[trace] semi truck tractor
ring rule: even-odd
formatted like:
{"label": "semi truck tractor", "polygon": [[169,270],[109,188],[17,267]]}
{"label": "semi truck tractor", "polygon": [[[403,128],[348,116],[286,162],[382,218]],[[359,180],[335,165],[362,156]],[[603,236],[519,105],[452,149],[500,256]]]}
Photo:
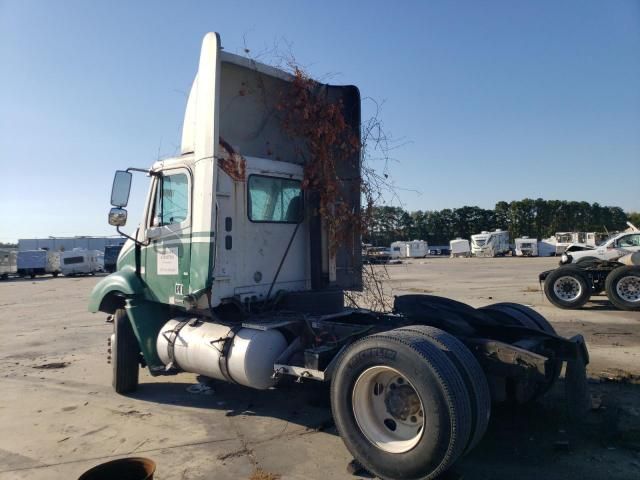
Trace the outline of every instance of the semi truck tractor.
{"label": "semi truck tractor", "polygon": [[[188,372],[247,387],[247,396],[256,395],[250,390],[274,388],[286,377],[328,384],[336,429],[356,461],[382,479],[434,479],[480,442],[489,422],[492,401],[528,402],[550,389],[567,363],[567,393],[575,412],[583,395],[588,354],[582,337],[562,338],[539,313],[522,305],[502,303],[476,308],[440,296],[410,295],[396,297],[393,311],[382,312],[344,306],[344,291],[363,289],[361,237],[357,221],[347,224],[338,244],[331,243],[331,213],[347,204],[348,211],[360,213],[360,141],[349,157],[336,159],[334,187],[339,189],[342,206],[319,205],[324,186],[304,179],[316,159],[308,154],[309,139],[292,137],[282,123],[283,97],[289,95],[296,76],[223,50],[217,33],[208,33],[203,40],[199,66],[187,101],[180,155],[155,162],[150,168],[129,168],[115,172],[108,222],[128,238],[118,258],[117,270],[97,283],[90,297],[89,310],[113,315],[114,330],[109,340],[114,390],[122,395],[136,390],[141,366],[155,376]],[[301,95],[340,110],[346,128],[360,140],[360,97],[357,87],[315,84]],[[134,232],[124,233],[131,180],[134,174],[147,174],[150,184],[144,209]],[[322,133],[312,141],[328,142],[330,152],[334,146]]]}

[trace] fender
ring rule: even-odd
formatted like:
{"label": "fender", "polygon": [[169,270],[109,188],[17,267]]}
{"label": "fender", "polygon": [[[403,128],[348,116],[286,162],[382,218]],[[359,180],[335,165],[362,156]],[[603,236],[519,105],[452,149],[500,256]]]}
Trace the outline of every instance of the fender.
{"label": "fender", "polygon": [[[128,266],[123,269],[109,275],[99,282],[93,289],[91,293],[88,308],[90,312],[95,313],[99,311],[103,311],[107,313],[112,313],[118,308],[116,298],[120,296],[130,297],[138,295],[143,293],[143,283],[136,274],[134,268]],[[124,298],[122,301],[122,307],[124,307]]]}

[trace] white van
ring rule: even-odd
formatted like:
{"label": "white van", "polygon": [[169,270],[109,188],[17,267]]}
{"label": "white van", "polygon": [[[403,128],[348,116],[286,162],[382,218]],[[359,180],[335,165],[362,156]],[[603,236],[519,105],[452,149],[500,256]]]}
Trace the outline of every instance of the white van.
{"label": "white van", "polygon": [[78,274],[93,274],[102,270],[101,268],[98,257],[101,252],[96,250],[74,249],[70,251],[61,252],[60,257],[60,268],[63,275],[68,276],[72,276]]}

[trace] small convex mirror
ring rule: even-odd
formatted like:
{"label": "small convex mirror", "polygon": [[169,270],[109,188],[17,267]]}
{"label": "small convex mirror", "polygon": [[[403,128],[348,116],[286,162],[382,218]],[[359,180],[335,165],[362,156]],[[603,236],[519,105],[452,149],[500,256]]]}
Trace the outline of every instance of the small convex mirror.
{"label": "small convex mirror", "polygon": [[108,219],[108,223],[113,226],[120,227],[125,226],[127,219],[127,211],[122,208],[111,208],[109,214]]}
{"label": "small convex mirror", "polygon": [[111,194],[111,204],[115,207],[126,207],[128,203],[132,177],[130,172],[118,170],[115,174]]}

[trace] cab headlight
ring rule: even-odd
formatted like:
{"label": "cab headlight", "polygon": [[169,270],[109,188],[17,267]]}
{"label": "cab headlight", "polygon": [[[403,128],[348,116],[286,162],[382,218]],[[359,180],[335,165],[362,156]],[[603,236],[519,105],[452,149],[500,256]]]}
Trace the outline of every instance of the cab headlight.
{"label": "cab headlight", "polygon": [[565,264],[570,263],[571,260],[570,259],[571,257],[565,253],[561,255],[561,263]]}

